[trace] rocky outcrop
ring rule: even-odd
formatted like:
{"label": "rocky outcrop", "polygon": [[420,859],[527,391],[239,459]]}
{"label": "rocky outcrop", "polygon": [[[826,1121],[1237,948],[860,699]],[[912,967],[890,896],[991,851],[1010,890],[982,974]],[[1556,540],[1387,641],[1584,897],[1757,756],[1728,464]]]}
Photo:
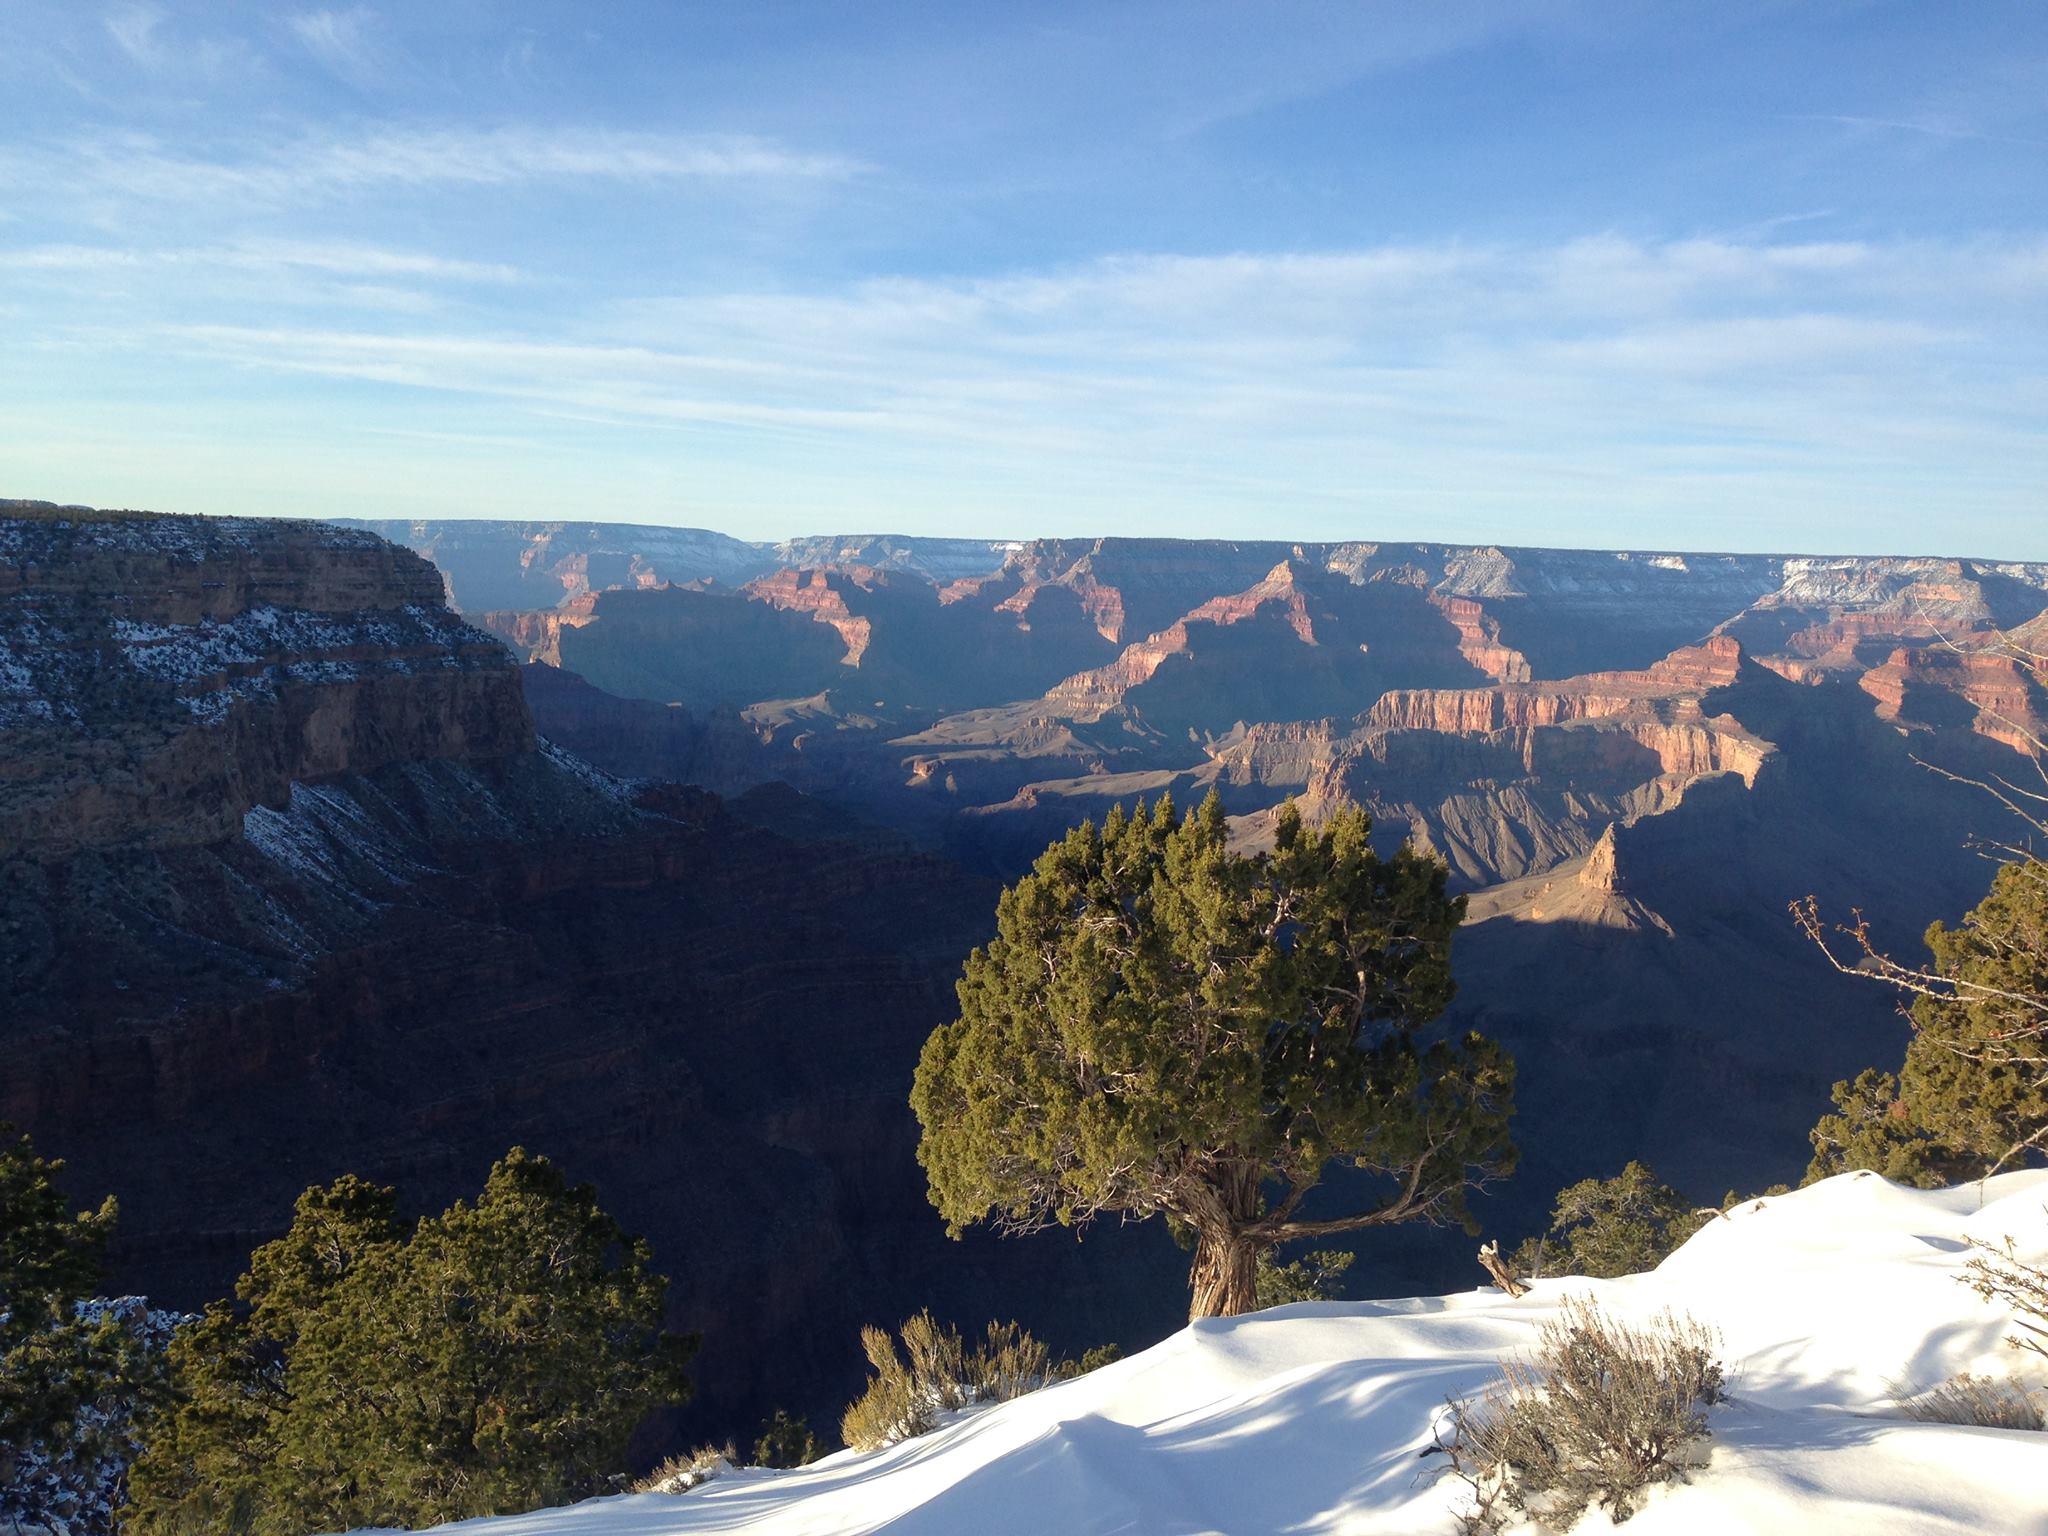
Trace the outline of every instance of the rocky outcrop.
{"label": "rocky outcrop", "polygon": [[480,762],[532,750],[534,732],[504,649],[445,610],[436,571],[423,560],[363,533],[302,522],[104,516],[53,511],[0,518],[0,819],[0,857],[59,858],[91,849],[194,847],[233,834],[250,808],[283,804],[291,784],[372,771],[394,762]]}
{"label": "rocky outcrop", "polygon": [[1610,822],[1584,853],[1544,873],[1496,886],[1471,899],[1467,922],[1482,923],[1501,918],[1530,923],[1571,924],[1586,929],[1654,933],[1668,939],[1676,936],[1670,923],[1633,894],[1615,823]]}
{"label": "rocky outcrop", "polygon": [[871,587],[879,583],[879,573],[868,567],[855,566],[838,570],[783,570],[748,584],[746,594],[778,610],[803,614],[837,632],[846,650],[840,659],[848,667],[859,667],[872,637],[872,620],[854,614],[847,601],[845,587]]}
{"label": "rocky outcrop", "polygon": [[1360,713],[1396,681],[1476,680],[1481,674],[1469,636],[1419,584],[1387,572],[1359,582],[1296,557],[1278,562],[1261,580],[1241,591],[1211,598],[1162,631],[1126,648],[1114,663],[1068,678],[1045,695],[1045,712],[1089,723],[1125,708],[1164,732],[1228,730],[1233,723]]}
{"label": "rocky outcrop", "polygon": [[1598,720],[1650,710],[1662,702],[1677,706],[1660,715],[1698,718],[1700,698],[1713,690],[1733,686],[1741,676],[1744,658],[1739,642],[1719,635],[1698,646],[1682,648],[1642,671],[1595,673],[1554,683],[1507,682],[1488,690],[1391,690],[1368,712],[1368,724],[1390,728],[1469,733],[1559,725],[1578,720]]}
{"label": "rocky outcrop", "polygon": [[446,575],[448,600],[464,613],[546,610],[598,591],[710,582],[734,588],[779,570],[853,566],[900,571],[939,583],[996,572],[1017,545],[993,541],[872,535],[807,537],[771,543],[743,541],[712,530],[594,522],[455,520],[343,520],[431,559]]}
{"label": "rocky outcrop", "polygon": [[2043,686],[2042,669],[2021,643],[1986,636],[1969,647],[1958,645],[1895,649],[1884,662],[1861,675],[1857,686],[1876,700],[1879,717],[1927,730],[1965,723],[1971,730],[2022,753],[2037,752],[2048,738],[2048,689]]}
{"label": "rocky outcrop", "polygon": [[504,642],[524,661],[562,667],[562,633],[587,625],[596,617],[597,594],[585,594],[568,600],[556,608],[541,610],[518,609],[471,612],[472,621]]}
{"label": "rocky outcrop", "polygon": [[772,549],[707,530],[596,523],[468,520],[385,521],[349,522],[427,558],[444,573],[447,600],[467,615],[498,611],[543,611],[597,591],[686,583],[706,578],[735,586],[774,569],[780,563]]}
{"label": "rocky outcrop", "polygon": [[1788,674],[1859,672],[1884,660],[1896,647],[1972,642],[2033,620],[2048,607],[2048,579],[2041,566],[1927,558],[1786,560],[1782,585],[1722,626],[1760,656],[1785,658]]}
{"label": "rocky outcrop", "polygon": [[1460,652],[1480,671],[1502,682],[1526,682],[1532,677],[1532,669],[1526,657],[1501,641],[1498,619],[1487,613],[1477,600],[1439,592],[1432,594],[1431,601],[1458,630]]}

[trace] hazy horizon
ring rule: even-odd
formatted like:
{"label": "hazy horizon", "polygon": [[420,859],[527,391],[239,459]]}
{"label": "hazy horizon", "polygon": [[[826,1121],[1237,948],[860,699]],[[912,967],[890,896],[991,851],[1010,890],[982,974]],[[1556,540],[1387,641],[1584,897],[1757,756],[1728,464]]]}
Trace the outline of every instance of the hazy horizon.
{"label": "hazy horizon", "polygon": [[1610,554],[1649,558],[1662,556],[1812,559],[1925,559],[1970,561],[1988,565],[2048,565],[2048,558],[1939,547],[1911,549],[1830,549],[1787,547],[1717,548],[1647,544],[1609,545],[1522,542],[1435,537],[1407,538],[1368,532],[1336,537],[1300,538],[1281,533],[1245,534],[1159,534],[1087,530],[1069,533],[921,533],[899,528],[845,526],[748,535],[708,524],[663,520],[658,514],[644,518],[459,515],[381,516],[256,510],[232,513],[157,507],[104,507],[43,496],[9,496],[0,501],[37,504],[90,513],[138,513],[324,521],[351,525],[434,524],[516,525],[533,528],[640,528],[671,532],[707,533],[760,547],[819,540],[946,540],[1022,547],[1035,542],[1128,539],[1165,542],[1331,546],[1351,544],[1404,545],[1445,548],[1498,549],[1507,552]]}

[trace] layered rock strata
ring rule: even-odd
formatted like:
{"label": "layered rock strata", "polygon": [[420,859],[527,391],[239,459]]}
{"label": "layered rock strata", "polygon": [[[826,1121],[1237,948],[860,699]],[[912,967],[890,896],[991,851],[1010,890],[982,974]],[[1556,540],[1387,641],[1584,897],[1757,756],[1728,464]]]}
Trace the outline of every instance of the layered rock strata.
{"label": "layered rock strata", "polygon": [[22,509],[0,521],[0,854],[52,860],[92,849],[189,847],[231,836],[252,807],[283,805],[292,783],[374,770],[395,762],[478,762],[533,750],[533,728],[504,649],[447,611],[433,566],[368,534],[303,522],[100,516]]}

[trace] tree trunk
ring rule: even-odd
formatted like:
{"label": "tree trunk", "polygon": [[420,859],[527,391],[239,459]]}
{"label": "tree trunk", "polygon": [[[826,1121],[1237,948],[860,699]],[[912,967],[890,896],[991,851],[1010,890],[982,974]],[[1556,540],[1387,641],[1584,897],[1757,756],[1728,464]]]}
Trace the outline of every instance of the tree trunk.
{"label": "tree trunk", "polygon": [[1211,1317],[1236,1316],[1256,1310],[1256,1281],[1259,1246],[1232,1229],[1198,1230],[1196,1250],[1190,1273],[1191,1294],[1190,1321]]}

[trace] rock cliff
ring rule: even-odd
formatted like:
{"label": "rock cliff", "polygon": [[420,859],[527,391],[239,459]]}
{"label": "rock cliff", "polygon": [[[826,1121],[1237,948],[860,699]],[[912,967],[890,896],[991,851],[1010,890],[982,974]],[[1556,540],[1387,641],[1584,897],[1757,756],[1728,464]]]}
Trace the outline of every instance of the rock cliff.
{"label": "rock cliff", "polygon": [[534,733],[513,669],[501,647],[445,610],[439,576],[430,564],[367,534],[305,523],[91,515],[17,506],[0,524],[0,855],[52,859],[91,849],[194,847],[233,834],[250,808],[283,805],[291,783],[371,771],[395,762],[478,762],[533,750]]}

